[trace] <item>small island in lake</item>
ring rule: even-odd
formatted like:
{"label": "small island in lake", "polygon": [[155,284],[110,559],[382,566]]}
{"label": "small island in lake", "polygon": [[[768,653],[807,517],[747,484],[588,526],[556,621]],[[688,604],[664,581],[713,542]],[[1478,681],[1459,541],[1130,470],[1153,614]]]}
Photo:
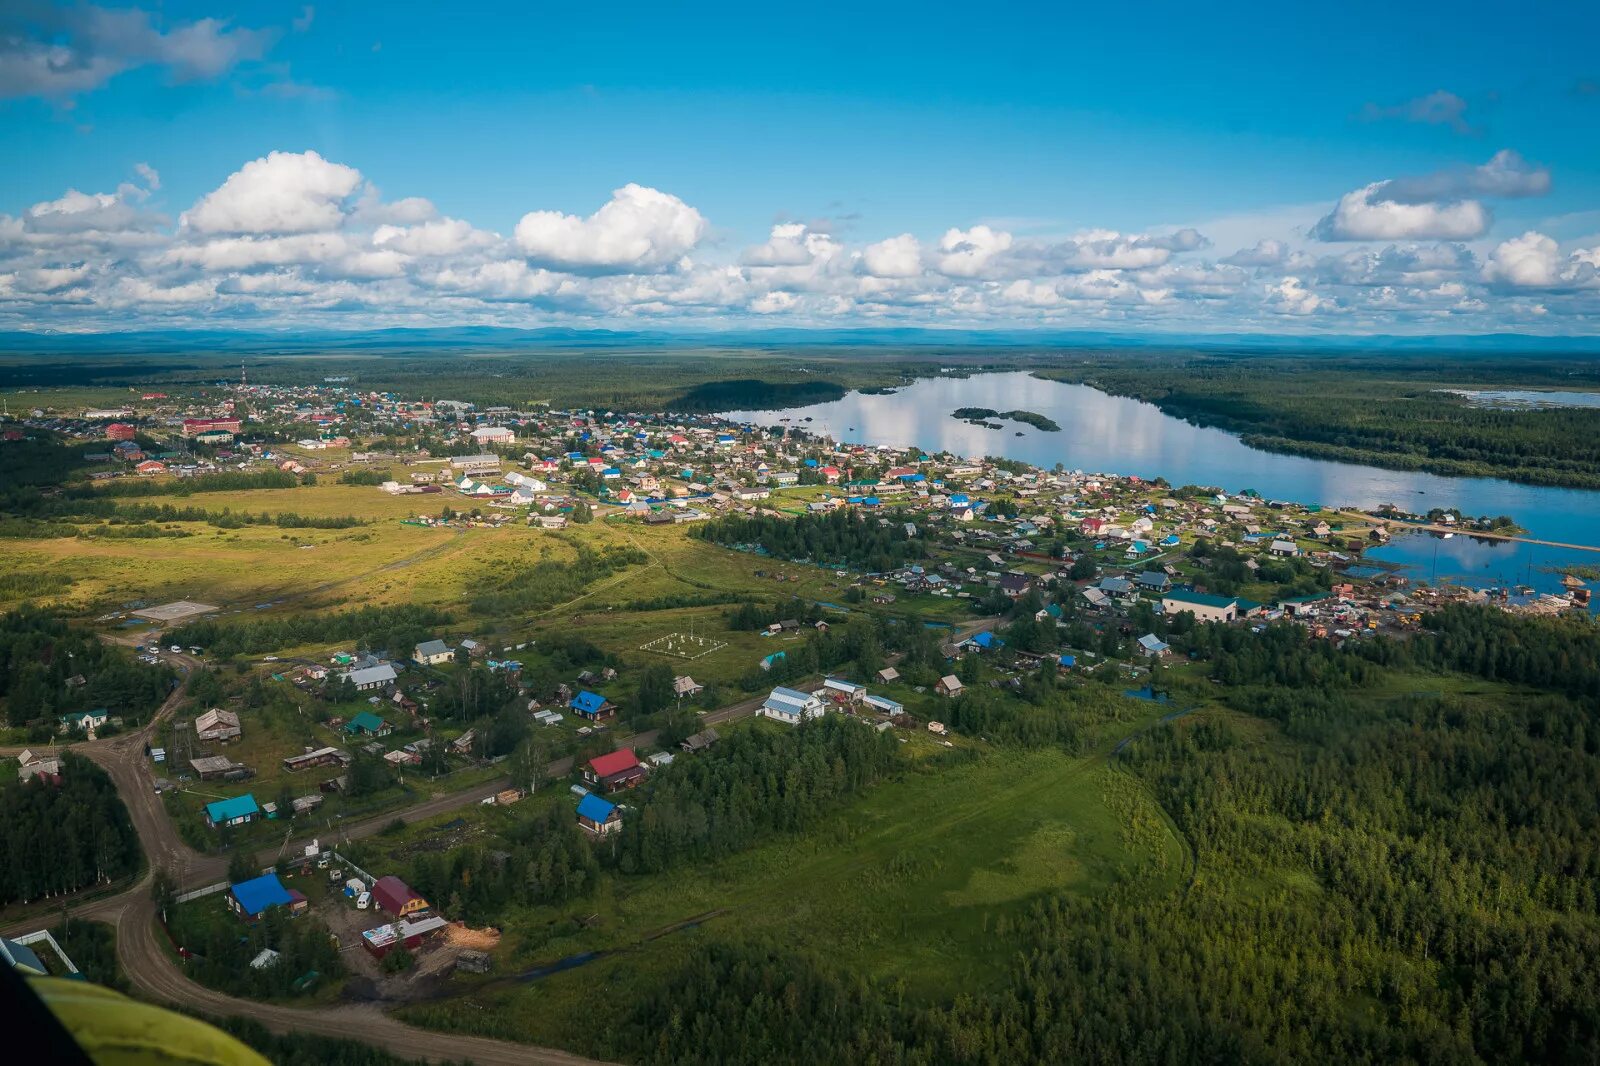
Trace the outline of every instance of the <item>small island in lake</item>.
{"label": "small island in lake", "polygon": [[1014,410],[1006,412],[999,412],[992,409],[977,407],[961,407],[952,412],[952,416],[976,424],[988,425],[985,419],[1002,418],[1024,423],[1043,431],[1052,432],[1058,431],[1062,428],[1052,419],[1034,412],[1023,410]]}

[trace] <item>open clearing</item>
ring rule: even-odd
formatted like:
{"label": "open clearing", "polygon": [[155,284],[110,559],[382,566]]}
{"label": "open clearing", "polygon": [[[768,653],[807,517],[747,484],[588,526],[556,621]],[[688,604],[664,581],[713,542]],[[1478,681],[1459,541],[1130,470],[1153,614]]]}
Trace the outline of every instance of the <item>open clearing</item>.
{"label": "open clearing", "polygon": [[154,607],[131,611],[133,616],[164,624],[182,621],[218,611],[218,607],[186,600],[181,600]]}
{"label": "open clearing", "polygon": [[[989,751],[960,766],[920,758],[899,780],[882,785],[803,836],[782,838],[711,865],[637,879],[607,875],[597,895],[566,907],[517,911],[506,925],[510,961],[499,966],[501,976],[589,952],[615,952],[597,961],[529,983],[498,986],[471,997],[415,1008],[411,1018],[437,1027],[480,1026],[493,1017],[496,1036],[582,1047],[596,987],[613,1003],[626,1003],[658,983],[699,940],[770,942],[826,954],[832,963],[871,977],[902,981],[909,997],[931,1002],[1002,977],[1018,945],[996,931],[1045,893],[1135,892],[1157,898],[1176,889],[1185,877],[1186,851],[1148,794],[1107,763],[1103,754],[1073,757],[1057,751]],[[717,917],[668,937],[651,935],[692,917],[712,913]],[[910,749],[927,756],[940,751],[931,740],[913,736]],[[552,937],[551,930],[594,917],[577,935]],[[1118,727],[1130,733],[1147,724],[1141,719]],[[1140,712],[1154,722],[1160,709]]]}
{"label": "open clearing", "polygon": [[726,642],[718,641],[696,634],[674,632],[641,645],[639,650],[692,661],[713,653],[727,646]]}

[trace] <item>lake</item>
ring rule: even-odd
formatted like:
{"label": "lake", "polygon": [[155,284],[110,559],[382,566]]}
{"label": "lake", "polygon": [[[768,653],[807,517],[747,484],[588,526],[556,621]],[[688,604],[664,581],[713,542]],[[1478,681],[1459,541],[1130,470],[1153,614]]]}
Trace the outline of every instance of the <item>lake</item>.
{"label": "lake", "polygon": [[[1454,478],[1272,453],[1250,448],[1231,432],[1189,424],[1139,400],[1112,396],[1086,386],[1043,380],[1015,372],[923,379],[887,395],[852,392],[840,400],[781,411],[729,412],[722,417],[764,426],[787,424],[849,443],[916,447],[971,457],[996,456],[1024,461],[1048,469],[1059,463],[1070,470],[1164,478],[1173,485],[1199,484],[1235,492],[1250,489],[1269,499],[1368,509],[1387,503],[1409,512],[1454,507],[1471,516],[1512,515],[1534,538],[1600,547],[1600,492],[1525,485],[1489,478]],[[1516,543],[1413,535],[1367,554],[1417,567],[1412,577],[1430,578],[1438,551],[1437,575],[1476,585],[1525,583],[1542,590],[1560,591],[1559,575],[1543,573],[1540,568],[1568,564],[1600,565],[1600,554]],[[1050,433],[1006,420],[1001,430],[987,429],[950,417],[958,406],[1032,411],[1056,421],[1062,430]]]}
{"label": "lake", "polygon": [[1511,410],[1547,407],[1600,408],[1600,392],[1517,390],[1473,390],[1453,389],[1448,391],[1466,398],[1471,405]]}

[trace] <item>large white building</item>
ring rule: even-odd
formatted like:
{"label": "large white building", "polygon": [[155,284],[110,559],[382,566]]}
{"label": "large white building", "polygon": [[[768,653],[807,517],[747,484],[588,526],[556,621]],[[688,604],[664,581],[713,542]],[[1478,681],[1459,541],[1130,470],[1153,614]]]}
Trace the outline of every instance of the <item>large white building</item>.
{"label": "large white building", "polygon": [[1198,622],[1232,622],[1240,615],[1236,598],[1202,593],[1179,591],[1170,591],[1162,596],[1162,607],[1164,615],[1171,616],[1186,612],[1192,613]]}
{"label": "large white building", "polygon": [[502,426],[484,426],[472,430],[471,434],[479,444],[509,444],[515,440],[515,432],[509,428]]}
{"label": "large white building", "polygon": [[826,711],[826,706],[822,700],[810,694],[780,686],[773,689],[763,704],[759,714],[789,724],[796,725],[805,720],[821,717]]}

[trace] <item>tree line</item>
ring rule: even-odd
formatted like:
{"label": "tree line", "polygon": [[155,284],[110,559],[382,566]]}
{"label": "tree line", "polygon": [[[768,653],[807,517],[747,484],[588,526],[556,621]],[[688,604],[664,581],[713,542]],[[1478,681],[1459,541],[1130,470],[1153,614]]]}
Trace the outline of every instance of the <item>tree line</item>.
{"label": "tree line", "polygon": [[61,784],[37,778],[22,783],[9,773],[0,782],[0,890],[0,903],[30,902],[112,882],[135,873],[141,861],[139,842],[126,809],[109,777],[96,764],[70,751],[63,751]]}
{"label": "tree line", "polygon": [[93,634],[72,627],[58,613],[27,606],[0,615],[0,698],[8,722],[17,727],[39,722],[42,740],[54,734],[58,715],[102,708],[114,716],[138,718],[150,712],[166,698],[174,678],[169,666],[136,663],[126,650],[97,639]]}
{"label": "tree line", "polygon": [[168,631],[172,644],[203,647],[218,656],[259,653],[298,645],[350,642],[363,649],[385,649],[395,656],[409,655],[417,642],[430,638],[435,631],[450,622],[450,614],[437,608],[414,604],[371,606],[345,611],[321,613],[314,612],[243,622],[226,622],[201,618]]}
{"label": "tree line", "polygon": [[906,532],[902,521],[892,515],[881,522],[845,508],[822,514],[806,514],[794,517],[759,514],[751,516],[729,515],[690,527],[689,536],[725,546],[756,546],[778,559],[814,562],[819,565],[847,565],[875,572],[886,572],[925,557],[924,543]]}

